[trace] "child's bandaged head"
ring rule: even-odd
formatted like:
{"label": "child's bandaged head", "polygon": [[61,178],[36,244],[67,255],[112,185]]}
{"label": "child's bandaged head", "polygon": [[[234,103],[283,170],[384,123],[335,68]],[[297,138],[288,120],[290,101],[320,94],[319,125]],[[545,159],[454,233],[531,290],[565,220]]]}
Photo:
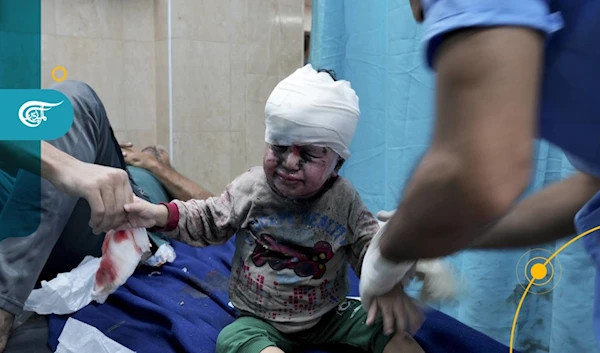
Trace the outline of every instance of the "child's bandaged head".
{"label": "child's bandaged head", "polygon": [[269,97],[265,107],[266,128],[265,137],[266,142],[273,145],[313,145],[325,147],[329,147],[344,159],[350,157],[349,146],[353,138],[360,114],[358,97],[348,81],[342,80],[335,81],[327,72],[318,72],[309,64],[297,70],[278,84]]}

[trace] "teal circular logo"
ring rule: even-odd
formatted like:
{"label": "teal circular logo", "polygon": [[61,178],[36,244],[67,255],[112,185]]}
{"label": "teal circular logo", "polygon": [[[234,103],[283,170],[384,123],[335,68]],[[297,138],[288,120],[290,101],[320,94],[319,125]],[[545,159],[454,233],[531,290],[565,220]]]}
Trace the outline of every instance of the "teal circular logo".
{"label": "teal circular logo", "polygon": [[73,122],[73,107],[69,99],[61,92],[50,89],[17,89],[13,90],[0,90],[0,110],[2,114],[0,132],[0,140],[54,140],[64,135],[70,128]]}

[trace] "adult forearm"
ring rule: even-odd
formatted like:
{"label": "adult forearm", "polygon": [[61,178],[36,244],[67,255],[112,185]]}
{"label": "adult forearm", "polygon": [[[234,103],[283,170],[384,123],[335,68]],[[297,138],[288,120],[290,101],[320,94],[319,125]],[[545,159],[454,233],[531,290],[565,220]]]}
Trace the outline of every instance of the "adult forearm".
{"label": "adult forearm", "polygon": [[446,256],[469,246],[475,238],[507,212],[527,184],[526,179],[527,172],[515,171],[510,180],[490,184],[486,174],[469,165],[439,153],[429,153],[418,167],[406,189],[405,195],[397,211],[389,222],[389,228],[381,238],[381,252],[384,257],[395,262],[413,261],[419,259]]}
{"label": "adult forearm", "polygon": [[40,142],[36,141],[0,141],[0,165],[2,169],[11,172],[21,169],[26,170],[39,176],[41,172],[41,163],[42,163]]}
{"label": "adult forearm", "polygon": [[192,199],[199,199],[203,200],[213,196],[211,193],[205,190],[192,181],[188,179],[169,166],[161,163],[156,163],[148,167],[148,168],[163,185],[174,198],[185,201]]}
{"label": "adult forearm", "polygon": [[575,233],[574,218],[579,209],[596,193],[600,190],[600,180],[581,173],[577,173],[569,178],[550,186],[545,189],[530,196],[522,201],[492,227],[481,236],[474,240],[472,248],[491,249],[496,249],[531,246],[542,244],[570,236]]}
{"label": "adult forearm", "polygon": [[496,28],[474,28],[448,35],[439,47],[434,64],[436,71],[436,116],[431,148],[411,179],[402,202],[391,221],[389,230],[382,238],[382,255],[390,260],[405,261],[449,255],[471,245],[476,237],[482,234],[508,213],[529,182],[532,154],[532,140],[536,134],[544,39],[538,32],[517,27],[500,27]]}
{"label": "adult forearm", "polygon": [[10,172],[21,169],[40,176],[54,184],[56,183],[56,179],[61,171],[70,167],[76,160],[71,156],[58,149],[52,145],[44,141],[0,141],[0,146],[1,164],[2,168]]}

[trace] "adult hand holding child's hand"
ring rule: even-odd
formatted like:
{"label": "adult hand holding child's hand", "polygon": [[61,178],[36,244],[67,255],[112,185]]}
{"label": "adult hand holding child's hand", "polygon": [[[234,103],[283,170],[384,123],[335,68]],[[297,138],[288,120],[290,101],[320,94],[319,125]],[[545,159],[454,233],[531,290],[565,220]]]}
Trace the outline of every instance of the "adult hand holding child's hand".
{"label": "adult hand holding child's hand", "polygon": [[373,238],[363,262],[360,284],[360,293],[364,309],[368,310],[367,325],[373,324],[379,313],[383,316],[384,334],[406,331],[414,335],[424,322],[424,315],[417,303],[404,292],[404,287],[410,283],[416,274],[416,262],[398,264],[390,262],[383,258],[379,250],[379,240],[386,228],[386,223],[393,215],[394,211],[388,212],[382,211],[376,214],[381,227],[379,231]]}
{"label": "adult hand holding child's hand", "polygon": [[387,228],[387,224],[383,224],[377,234],[373,237],[363,260],[361,272],[359,289],[362,303],[365,310],[369,310],[374,297],[383,295],[390,292],[398,283],[410,281],[414,275],[415,271],[415,262],[405,263],[394,263],[384,258],[381,253],[379,247],[380,238]]}
{"label": "adult hand holding child's hand", "polygon": [[379,313],[381,313],[384,327],[384,332],[387,336],[396,332],[409,332],[412,336],[419,330],[425,319],[423,312],[415,300],[408,296],[404,291],[403,285],[399,283],[390,291],[380,296],[373,298],[368,313],[366,324],[369,325],[373,324]]}
{"label": "adult hand holding child's hand", "polygon": [[168,216],[168,210],[166,206],[153,204],[138,197],[134,197],[134,203],[126,204],[125,209],[128,214],[127,217],[128,226],[132,228],[151,228],[156,226],[161,227],[167,224]]}
{"label": "adult hand holding child's hand", "polygon": [[123,209],[125,204],[132,202],[134,196],[127,172],[121,169],[83,162],[59,151],[49,145],[41,150],[48,155],[56,154],[62,158],[53,166],[46,166],[42,168],[43,177],[50,181],[56,189],[67,194],[80,197],[88,201],[91,209],[91,218],[89,224],[95,234],[99,234],[115,228],[124,222],[127,216]]}

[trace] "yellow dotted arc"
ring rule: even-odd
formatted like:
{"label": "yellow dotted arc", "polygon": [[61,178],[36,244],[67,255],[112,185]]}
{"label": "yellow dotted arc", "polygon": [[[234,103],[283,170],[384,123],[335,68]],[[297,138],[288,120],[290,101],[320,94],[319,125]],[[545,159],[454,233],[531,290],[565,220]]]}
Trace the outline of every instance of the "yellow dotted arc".
{"label": "yellow dotted arc", "polygon": [[550,262],[555,257],[566,248],[581,238],[600,229],[600,225],[596,227],[588,230],[578,235],[562,246],[553,253],[547,258],[543,264],[538,263],[532,266],[530,270],[531,279],[528,284],[522,296],[518,305],[515,313],[511,330],[509,346],[509,353],[513,353],[514,339],[515,332],[518,316],[523,303],[525,298],[529,292],[531,287],[536,280],[540,280],[544,278],[548,273],[547,266]]}

